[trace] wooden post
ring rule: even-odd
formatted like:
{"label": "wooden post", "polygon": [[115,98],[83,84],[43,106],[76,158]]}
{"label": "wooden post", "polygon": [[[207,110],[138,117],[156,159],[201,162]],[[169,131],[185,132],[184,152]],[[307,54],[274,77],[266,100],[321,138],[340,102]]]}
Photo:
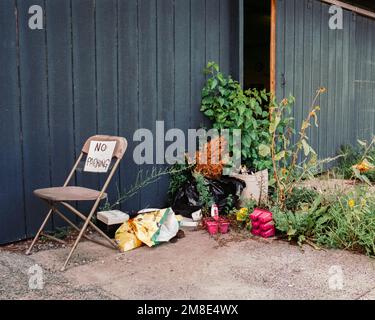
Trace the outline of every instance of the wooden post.
{"label": "wooden post", "polygon": [[238,61],[238,66],[239,72],[238,70],[239,78],[239,82],[241,85],[243,89],[244,85],[244,0],[239,0],[238,5],[239,5],[238,12],[239,17],[238,22],[238,37],[239,45],[238,43],[239,48]]}

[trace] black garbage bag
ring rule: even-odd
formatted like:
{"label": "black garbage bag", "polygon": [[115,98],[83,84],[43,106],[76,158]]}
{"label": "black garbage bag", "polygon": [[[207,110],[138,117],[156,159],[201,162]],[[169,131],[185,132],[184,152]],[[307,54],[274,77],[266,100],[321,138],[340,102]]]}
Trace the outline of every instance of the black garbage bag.
{"label": "black garbage bag", "polygon": [[[210,179],[206,178],[209,189],[213,197],[215,202],[218,206],[219,212],[221,215],[228,214],[224,210],[228,203],[230,196],[236,205],[240,198],[242,192],[246,185],[244,181],[231,177],[223,176],[219,179]],[[199,199],[199,195],[194,178],[193,177],[183,185],[183,186],[176,194],[174,198],[172,208],[175,213],[190,218],[192,213],[202,208],[202,204]]]}

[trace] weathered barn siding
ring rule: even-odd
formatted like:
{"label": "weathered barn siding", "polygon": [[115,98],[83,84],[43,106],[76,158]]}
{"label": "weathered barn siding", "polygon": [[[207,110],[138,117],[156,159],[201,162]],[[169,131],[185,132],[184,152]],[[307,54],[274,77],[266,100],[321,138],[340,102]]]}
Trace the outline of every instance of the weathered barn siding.
{"label": "weathered barn siding", "polygon": [[370,139],[375,132],[375,20],[357,15],[344,9],[344,24],[342,30],[330,30],[328,22],[330,17],[328,5],[317,0],[277,0],[277,94],[279,98],[293,94],[296,98],[294,114],[298,128],[309,109],[316,90],[320,87],[326,87],[327,91],[318,102],[321,107],[320,118],[320,128],[311,130],[311,142],[322,158],[335,155],[342,144],[356,144],[357,139]]}
{"label": "weathered barn siding", "polygon": [[[97,133],[125,136],[131,144],[109,192],[115,196],[116,183],[121,190],[133,183],[140,168],[134,164],[132,154],[133,148],[132,137],[135,130],[139,128],[155,129],[155,120],[166,120],[166,129],[176,127],[186,130],[200,126],[205,120],[199,110],[200,94],[204,79],[202,71],[208,60],[218,61],[225,72],[238,76],[238,14],[238,2],[229,0],[0,0],[0,143],[2,149],[0,160],[0,244],[33,236],[46,210],[42,202],[32,195],[32,190],[41,187],[61,185],[79,150],[86,138]],[[157,206],[164,202],[166,195],[166,180],[145,189],[125,204],[125,209],[136,209],[146,206]],[[41,5],[45,14],[45,30],[29,30],[28,25],[28,10],[31,5]],[[96,175],[81,176],[77,174],[76,180],[79,184],[96,188],[100,181]],[[53,221],[50,226],[59,225],[61,221]]]}

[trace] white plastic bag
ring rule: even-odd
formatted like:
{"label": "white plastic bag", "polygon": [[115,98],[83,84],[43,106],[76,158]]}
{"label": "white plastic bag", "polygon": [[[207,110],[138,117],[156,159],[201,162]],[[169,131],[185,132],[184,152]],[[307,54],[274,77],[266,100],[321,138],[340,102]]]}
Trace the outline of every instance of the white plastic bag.
{"label": "white plastic bag", "polygon": [[168,208],[164,214],[164,216],[161,222],[161,227],[160,225],[159,233],[155,239],[156,242],[167,242],[174,237],[175,237],[179,229],[179,223],[175,215],[175,214],[171,208]]}

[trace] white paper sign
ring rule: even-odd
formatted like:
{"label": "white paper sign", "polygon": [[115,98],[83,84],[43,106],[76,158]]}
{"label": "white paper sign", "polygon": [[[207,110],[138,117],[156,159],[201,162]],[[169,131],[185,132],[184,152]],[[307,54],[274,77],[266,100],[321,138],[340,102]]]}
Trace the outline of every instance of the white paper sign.
{"label": "white paper sign", "polygon": [[116,144],[116,141],[91,141],[90,144],[89,152],[87,156],[85,165],[84,170],[86,172],[100,172],[104,173],[108,171]]}

